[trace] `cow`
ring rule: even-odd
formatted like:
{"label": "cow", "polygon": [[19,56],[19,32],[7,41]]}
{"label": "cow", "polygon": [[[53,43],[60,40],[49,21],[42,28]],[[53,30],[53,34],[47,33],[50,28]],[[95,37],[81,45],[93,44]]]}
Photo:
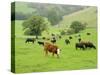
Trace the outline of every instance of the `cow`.
{"label": "cow", "polygon": [[95,45],[91,42],[89,41],[80,41],[80,43],[84,44],[85,48],[92,48],[96,49]]}
{"label": "cow", "polygon": [[92,34],[88,32],[87,35],[91,35]]}
{"label": "cow", "polygon": [[85,45],[86,48],[92,48],[96,49],[95,45],[91,42],[86,42]]}
{"label": "cow", "polygon": [[78,37],[81,37],[80,33],[79,35],[78,33]]}
{"label": "cow", "polygon": [[76,43],[75,46],[77,51],[77,48],[83,49],[84,50],[85,49],[85,45],[82,43]]}
{"label": "cow", "polygon": [[72,36],[69,36],[69,39],[72,39]]}
{"label": "cow", "polygon": [[60,48],[59,50],[58,46],[55,45],[47,42],[44,43],[44,49],[46,57],[48,54],[48,52],[52,53],[52,55],[53,57],[55,53],[59,59]]}
{"label": "cow", "polygon": [[67,39],[65,39],[65,43],[68,44],[70,44],[70,41]]}
{"label": "cow", "polygon": [[44,46],[44,42],[38,41],[37,43],[40,45]]}
{"label": "cow", "polygon": [[81,38],[78,38],[79,43],[81,40]]}
{"label": "cow", "polygon": [[60,34],[59,36],[60,40],[62,38]]}
{"label": "cow", "polygon": [[53,44],[56,43],[56,39],[52,38],[54,39],[51,39],[51,41]]}
{"label": "cow", "polygon": [[33,38],[27,38],[25,42],[26,43],[32,42],[33,44],[35,41],[35,39]]}
{"label": "cow", "polygon": [[60,38],[61,40],[62,36],[58,34],[56,35],[59,40]]}
{"label": "cow", "polygon": [[56,35],[52,33],[51,36],[55,36]]}
{"label": "cow", "polygon": [[42,37],[43,40],[47,39],[45,38],[47,37]]}

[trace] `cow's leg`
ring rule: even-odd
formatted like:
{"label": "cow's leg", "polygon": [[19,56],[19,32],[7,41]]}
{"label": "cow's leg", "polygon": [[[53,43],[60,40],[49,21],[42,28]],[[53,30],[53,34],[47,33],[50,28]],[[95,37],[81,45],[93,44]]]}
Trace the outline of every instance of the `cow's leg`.
{"label": "cow's leg", "polygon": [[77,51],[77,46],[76,49]]}
{"label": "cow's leg", "polygon": [[46,49],[45,51],[45,56],[49,55],[48,54],[48,51]]}
{"label": "cow's leg", "polygon": [[27,40],[24,42],[27,43]]}
{"label": "cow's leg", "polygon": [[52,54],[53,58],[54,56],[54,51]]}
{"label": "cow's leg", "polygon": [[57,58],[59,58],[59,54],[57,54]]}
{"label": "cow's leg", "polygon": [[61,49],[57,49],[57,56],[59,59],[60,50]]}

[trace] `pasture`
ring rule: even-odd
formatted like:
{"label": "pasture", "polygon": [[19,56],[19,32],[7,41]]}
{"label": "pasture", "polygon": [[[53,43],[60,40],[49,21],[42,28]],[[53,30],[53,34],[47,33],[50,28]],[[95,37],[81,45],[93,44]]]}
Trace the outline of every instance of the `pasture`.
{"label": "pasture", "polygon": [[[16,20],[15,23],[15,36],[16,34],[15,41],[15,67],[16,71],[14,72],[18,73],[35,72],[40,72],[51,71],[55,71],[72,70],[77,70],[86,69],[97,68],[97,36],[96,23],[96,19],[95,16],[93,17],[95,20],[93,21],[92,22],[92,27],[90,21],[91,20],[87,20],[88,19],[90,19],[89,17],[86,19],[88,24],[88,25],[93,28],[88,28],[84,30],[79,33],[80,34],[82,39],[84,40],[88,40],[93,42],[93,43],[96,47],[96,49],[91,48],[91,49],[82,50],[80,49],[76,50],[75,45],[76,42],[78,42],[77,38],[74,36],[77,34],[70,35],[74,38],[70,40],[70,44],[66,45],[64,41],[70,36],[68,35],[66,35],[62,36],[62,39],[58,39],[56,43],[56,44],[61,50],[60,54],[60,58],[57,58],[57,57],[55,54],[54,58],[50,52],[46,58],[44,51],[43,46],[39,45],[36,40],[34,44],[30,42],[31,43],[25,43],[27,37],[33,37],[31,36],[27,36],[23,35],[22,27],[23,19],[22,21]],[[72,21],[68,21],[69,20],[71,20],[71,19],[67,18],[71,16],[65,16],[65,18],[58,24],[62,24],[61,25],[63,29],[66,22],[68,22],[66,21],[70,22]],[[59,33],[58,30],[60,28],[55,27],[51,27],[50,32],[50,33],[55,32],[55,33]],[[91,8],[84,11],[84,12],[88,10],[90,11],[90,9],[94,11],[94,10],[95,9]],[[43,36],[49,36],[44,32],[43,32]],[[86,35],[87,32],[91,32],[91,35]],[[80,14],[81,14],[81,12],[77,12]],[[76,17],[76,19],[80,19],[78,18]],[[77,15],[79,14],[74,14]],[[72,18],[72,16],[70,17]],[[69,23],[67,23],[69,24],[71,23]],[[41,41],[43,41],[42,39]],[[75,20],[75,17],[74,18]]]}
{"label": "pasture", "polygon": [[[68,37],[66,36],[62,37],[64,38],[58,40],[57,43],[57,44],[61,50],[60,56],[59,60],[55,55],[55,57],[51,56],[53,55],[49,53],[50,54],[46,57],[43,50],[43,46],[39,46],[36,41],[33,45],[33,43],[25,43],[25,38],[16,38],[15,41],[15,53],[16,57],[15,55],[16,60],[15,58],[16,62],[15,60],[16,64],[15,62],[16,68],[16,73],[25,72],[36,72],[51,71],[68,70],[86,69],[96,68],[97,66],[97,50],[93,49],[88,49],[84,51],[79,49],[77,51],[75,48],[76,37],[71,40],[71,44],[67,45],[65,44],[64,39]],[[95,41],[97,37],[96,35],[86,36],[86,34],[82,33],[83,39],[86,38],[88,38],[85,40],[92,40],[95,44],[97,49],[97,42]],[[91,28],[90,31],[94,33],[95,34],[96,34],[95,30],[91,30]],[[89,30],[89,29],[87,30],[88,32]],[[72,36],[74,37],[74,35]],[[91,37],[93,38],[90,38]]]}

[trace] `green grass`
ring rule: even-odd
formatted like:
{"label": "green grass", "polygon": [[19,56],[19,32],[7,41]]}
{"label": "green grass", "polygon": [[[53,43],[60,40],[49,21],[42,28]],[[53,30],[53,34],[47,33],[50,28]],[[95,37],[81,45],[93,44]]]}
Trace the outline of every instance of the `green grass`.
{"label": "green grass", "polygon": [[[77,51],[75,48],[75,43],[78,42],[76,37],[75,39],[75,35],[77,34],[70,35],[74,38],[71,40],[71,44],[67,45],[64,42],[65,39],[69,37],[68,35],[62,37],[64,38],[57,40],[57,43],[56,43],[62,51],[61,52],[59,60],[56,56],[54,58],[51,53],[46,57],[43,50],[43,46],[39,46],[36,41],[33,45],[32,43],[26,44],[25,41],[26,40],[25,37],[29,37],[31,36],[27,36],[23,35],[22,25],[23,21],[16,20],[15,23],[15,36],[16,34],[15,43],[15,65],[16,73],[34,72],[38,72],[51,71],[68,70],[72,70],[87,69],[96,68],[97,66],[97,49],[94,49],[88,49],[84,51],[79,49]],[[82,39],[91,41],[95,44],[96,48],[97,48],[97,38],[96,21],[96,16],[95,12],[93,15],[93,12],[97,9],[93,8],[90,8],[86,9],[82,10],[84,11],[80,11],[64,17],[63,21],[60,22],[61,26],[62,27],[57,28],[58,27],[50,27],[49,33],[60,33],[58,32],[60,28],[65,28],[65,25],[69,24],[74,20],[81,20],[83,22],[88,22],[88,26],[91,27],[95,27],[93,28],[87,28],[87,29],[80,32],[81,36]],[[87,32],[91,32],[92,34],[89,36],[86,35]],[[44,33],[43,31],[43,36],[48,36],[45,31]]]}
{"label": "green grass", "polygon": [[[84,51],[79,49],[77,51],[75,48],[75,44],[77,41],[77,40],[74,36],[75,35],[72,35],[73,37],[72,41],[71,39],[71,43],[70,45],[66,45],[63,40],[69,36],[64,36],[62,39],[57,41],[57,44],[62,51],[61,52],[59,60],[56,56],[54,57],[52,57],[52,54],[49,54],[46,58],[43,50],[43,47],[38,45],[36,41],[33,45],[32,43],[28,44],[25,43],[25,39],[21,38],[16,38],[15,45],[16,45],[15,48],[16,46],[15,50],[16,60],[16,73],[33,72],[38,72],[51,71],[68,70],[86,69],[96,68],[97,66],[97,50],[93,49],[88,49]],[[96,43],[97,35],[86,36],[86,35],[87,34],[83,33],[81,34],[83,39],[86,40],[92,40],[96,46],[97,48],[97,41]],[[93,29],[88,29],[88,31],[90,31],[94,33],[95,33],[97,32]],[[90,38],[91,37],[93,38]]]}

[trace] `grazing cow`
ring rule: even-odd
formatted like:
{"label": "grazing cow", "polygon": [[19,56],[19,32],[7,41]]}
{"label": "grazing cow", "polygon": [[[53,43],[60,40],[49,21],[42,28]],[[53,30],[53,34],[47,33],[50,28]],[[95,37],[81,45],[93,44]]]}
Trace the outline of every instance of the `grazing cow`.
{"label": "grazing cow", "polygon": [[72,39],[72,36],[69,36],[69,39]]}
{"label": "grazing cow", "polygon": [[55,53],[59,59],[60,48],[59,50],[58,46],[55,45],[47,42],[45,42],[44,45],[44,50],[46,55],[48,55],[48,52],[52,53],[53,57],[54,55]]}
{"label": "grazing cow", "polygon": [[78,33],[78,37],[81,37],[80,33],[79,35]]}
{"label": "grazing cow", "polygon": [[68,44],[70,44],[70,41],[67,39],[65,39],[65,43]]}
{"label": "grazing cow", "polygon": [[39,41],[37,42],[39,45],[43,45],[44,47],[44,42]]}
{"label": "grazing cow", "polygon": [[60,40],[62,38],[60,34],[59,37]]}
{"label": "grazing cow", "polygon": [[43,40],[47,39],[45,38],[47,37],[42,37]]}
{"label": "grazing cow", "polygon": [[60,38],[61,40],[62,36],[58,34],[56,35],[59,40]]}
{"label": "grazing cow", "polygon": [[52,33],[51,36],[55,36],[56,35]]}
{"label": "grazing cow", "polygon": [[35,41],[35,39],[33,38],[27,38],[25,42],[26,43],[32,42],[33,44]]}
{"label": "grazing cow", "polygon": [[84,50],[85,49],[85,45],[82,43],[76,43],[75,46],[77,51],[77,48],[83,49]]}
{"label": "grazing cow", "polygon": [[52,38],[54,39],[51,39],[51,41],[53,44],[56,43],[56,39]]}
{"label": "grazing cow", "polygon": [[91,42],[86,42],[85,45],[86,48],[92,48],[96,49],[95,45]]}
{"label": "grazing cow", "polygon": [[95,45],[91,42],[89,41],[80,41],[80,43],[84,44],[85,48],[92,48],[96,49]]}
{"label": "grazing cow", "polygon": [[87,33],[87,35],[91,35],[91,33]]}
{"label": "grazing cow", "polygon": [[79,43],[81,40],[81,38],[78,38]]}

